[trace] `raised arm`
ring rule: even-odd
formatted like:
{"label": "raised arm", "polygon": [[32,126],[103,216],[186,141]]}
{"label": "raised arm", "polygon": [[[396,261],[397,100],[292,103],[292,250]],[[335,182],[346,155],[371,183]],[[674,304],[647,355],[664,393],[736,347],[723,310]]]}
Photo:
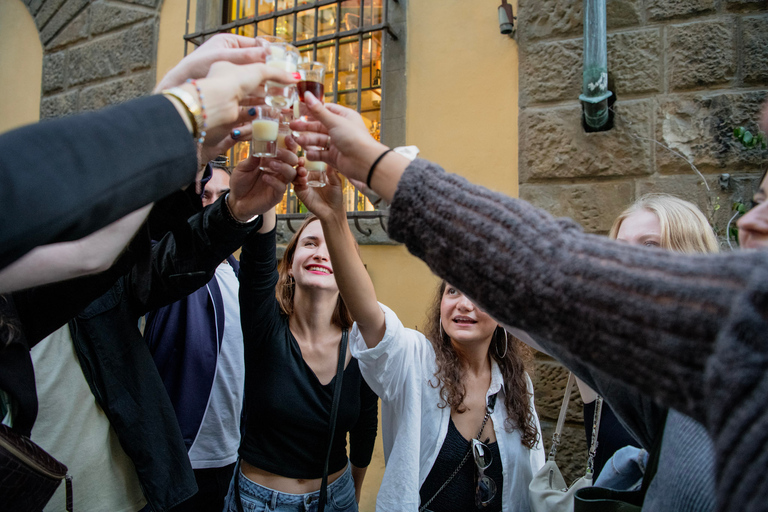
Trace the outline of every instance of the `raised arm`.
{"label": "raised arm", "polygon": [[0,272],[0,293],[6,293],[22,289],[74,278],[105,271],[115,262],[137,230],[143,223],[152,206],[148,205],[134,212],[90,235],[79,240],[46,245],[38,247]]}
{"label": "raised arm", "polygon": [[311,212],[317,215],[322,225],[332,264],[335,278],[341,295],[369,348],[375,347],[384,336],[385,328],[385,317],[377,301],[374,287],[361,259],[353,236],[349,228],[343,204],[341,182],[340,176],[330,167],[327,172],[329,184],[325,187],[319,188],[308,187],[303,182],[295,185],[297,195]]}

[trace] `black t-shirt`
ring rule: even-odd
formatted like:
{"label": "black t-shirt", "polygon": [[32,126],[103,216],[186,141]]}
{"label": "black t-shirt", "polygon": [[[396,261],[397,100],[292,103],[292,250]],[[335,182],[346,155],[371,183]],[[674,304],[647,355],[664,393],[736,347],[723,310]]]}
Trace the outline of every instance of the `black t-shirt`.
{"label": "black t-shirt", "polygon": [[[445,512],[463,512],[475,510],[481,510],[489,512],[500,512],[502,504],[503,471],[498,443],[486,443],[493,457],[493,461],[483,472],[495,482],[497,489],[496,494],[487,505],[479,509],[475,506],[475,463],[471,454],[459,471],[428,506],[426,510]],[[450,419],[447,434],[440,451],[431,469],[420,490],[420,498],[422,505],[432,498],[454,472],[469,451],[471,442],[464,438]]]}
{"label": "black t-shirt", "polygon": [[[275,254],[275,230],[269,233],[253,235],[244,245],[241,258],[240,285],[241,318],[245,348],[244,433],[240,448],[240,456],[253,466],[289,478],[313,479],[321,477],[328,448],[329,422],[336,376],[328,385],[322,385],[311,368],[304,362],[299,345],[289,328],[288,317],[282,314],[274,294],[278,276]],[[347,462],[346,435],[350,434],[350,462],[357,467],[366,467],[370,462],[377,429],[378,399],[362,378],[357,360],[352,358],[345,368],[335,433],[328,471],[334,473],[344,468]]]}

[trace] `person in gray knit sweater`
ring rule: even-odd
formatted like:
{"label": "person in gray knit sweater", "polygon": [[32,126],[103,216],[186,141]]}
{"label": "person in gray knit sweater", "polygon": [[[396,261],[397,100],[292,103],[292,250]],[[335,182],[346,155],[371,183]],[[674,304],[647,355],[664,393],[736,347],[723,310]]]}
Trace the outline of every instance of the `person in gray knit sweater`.
{"label": "person in gray knit sweater", "polygon": [[[528,203],[478,186],[423,159],[411,161],[373,140],[358,113],[335,105],[324,106],[308,92],[304,97],[315,121],[293,121],[292,129],[308,132],[298,138],[301,145],[328,149],[307,151],[307,159],[325,161],[349,178],[364,181],[390,204],[389,234],[429,265],[433,272],[455,285],[500,322],[526,331],[547,350],[555,349],[568,365],[580,364],[594,374],[617,380],[704,425],[714,446],[716,510],[723,511],[755,511],[768,509],[768,255],[768,251],[743,251],[722,254],[686,255],[651,248],[644,250],[584,232],[572,219],[557,219]],[[747,248],[768,242],[768,206],[763,202],[740,221],[740,229],[747,232]],[[764,199],[768,186],[764,181],[756,199]],[[634,371],[626,371],[626,361],[632,361]]]}

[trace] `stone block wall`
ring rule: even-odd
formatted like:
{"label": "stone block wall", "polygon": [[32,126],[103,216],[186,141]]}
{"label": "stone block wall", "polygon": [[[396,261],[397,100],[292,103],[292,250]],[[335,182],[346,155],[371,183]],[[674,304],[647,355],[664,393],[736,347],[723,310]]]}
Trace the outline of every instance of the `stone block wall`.
{"label": "stone block wall", "polygon": [[24,0],[37,25],[44,50],[42,84],[41,119],[58,117],[78,112],[97,109],[148,94],[154,87],[160,0],[127,0],[117,3],[100,0]]}
{"label": "stone block wall", "polygon": [[[698,204],[713,222],[720,237],[724,236],[733,201],[748,201],[761,174],[768,166],[768,150],[746,149],[731,135],[734,127],[743,126],[755,132],[758,111],[768,96],[768,2],[756,0],[607,0],[608,56],[609,87],[615,95],[613,129],[587,134],[582,127],[580,102],[583,40],[583,3],[578,0],[519,0],[517,37],[520,57],[519,104],[519,164],[520,196],[558,216],[572,217],[591,233],[606,234],[616,216],[635,199],[647,192],[669,192]],[[555,390],[560,401],[567,372],[553,370],[557,363],[547,358],[537,360],[536,395],[548,449],[557,413],[548,402]],[[582,475],[586,452],[580,411],[568,417],[574,436],[565,436],[566,446],[571,440],[577,444],[560,449],[558,459],[561,466],[578,469],[565,475],[568,480]]]}

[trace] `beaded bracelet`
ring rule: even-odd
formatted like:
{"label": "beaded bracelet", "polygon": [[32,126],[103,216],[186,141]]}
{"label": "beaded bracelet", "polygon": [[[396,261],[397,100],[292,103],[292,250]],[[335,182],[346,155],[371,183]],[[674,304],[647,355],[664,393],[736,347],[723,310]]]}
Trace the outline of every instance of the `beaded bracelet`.
{"label": "beaded bracelet", "polygon": [[202,121],[200,131],[200,136],[198,139],[198,143],[202,145],[204,141],[207,134],[207,115],[204,102],[204,96],[202,92],[200,87],[195,79],[187,79],[187,83],[191,83],[196,89],[199,98],[201,111]]}

